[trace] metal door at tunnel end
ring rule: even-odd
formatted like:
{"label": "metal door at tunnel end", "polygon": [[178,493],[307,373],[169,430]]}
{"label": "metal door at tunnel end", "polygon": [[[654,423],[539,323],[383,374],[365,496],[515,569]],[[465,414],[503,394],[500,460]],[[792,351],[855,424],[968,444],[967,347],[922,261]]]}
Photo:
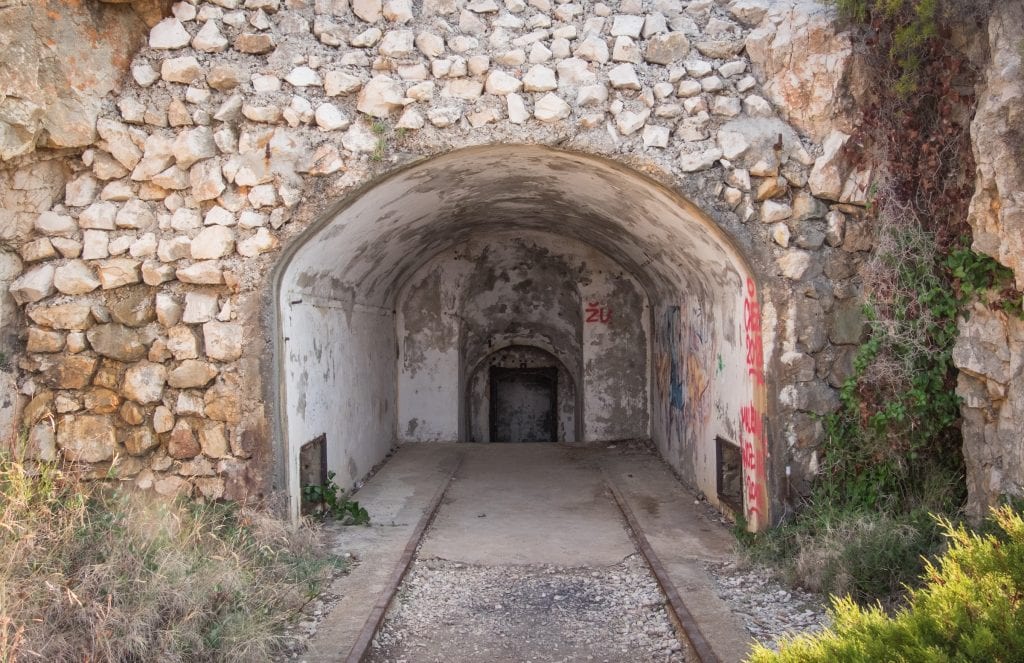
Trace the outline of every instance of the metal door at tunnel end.
{"label": "metal door at tunnel end", "polygon": [[490,438],[492,442],[557,442],[557,369],[553,367],[535,368],[516,368],[490,367]]}

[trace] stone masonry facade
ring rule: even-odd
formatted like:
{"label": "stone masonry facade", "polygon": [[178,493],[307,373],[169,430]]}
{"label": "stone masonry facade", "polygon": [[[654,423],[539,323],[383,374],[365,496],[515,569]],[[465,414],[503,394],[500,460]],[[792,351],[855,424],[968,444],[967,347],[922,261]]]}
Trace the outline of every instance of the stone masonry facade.
{"label": "stone masonry facade", "polygon": [[771,461],[776,478],[790,465],[798,492],[817,469],[817,448],[824,434],[819,417],[838,408],[837,387],[850,375],[855,348],[864,339],[857,269],[874,245],[862,212],[872,171],[844,163],[854,85],[849,37],[836,30],[832,12],[812,2],[753,0],[575,0],[215,0],[177,3],[150,29],[119,90],[102,98],[89,141],[11,156],[0,171],[3,236],[0,282],[8,286],[1,317],[5,358],[0,424],[30,458],[77,460],[88,474],[115,476],[160,493],[236,499],[267,497],[276,483],[265,358],[271,271],[281,251],[335,203],[407,161],[479,144],[535,143],[609,157],[665,184],[697,204],[745,254],[761,280],[766,363],[773,383]]}

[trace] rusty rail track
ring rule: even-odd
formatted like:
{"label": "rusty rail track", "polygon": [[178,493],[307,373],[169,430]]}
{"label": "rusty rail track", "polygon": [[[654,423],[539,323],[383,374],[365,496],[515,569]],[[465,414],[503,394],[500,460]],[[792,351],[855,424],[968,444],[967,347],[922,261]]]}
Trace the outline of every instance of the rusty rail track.
{"label": "rusty rail track", "polygon": [[[664,566],[650,544],[640,523],[619,489],[605,472],[604,479],[616,505],[622,514],[641,554],[649,567],[666,599],[669,614],[676,626],[676,633],[683,645],[696,656],[699,663],[721,663],[721,660],[711,647],[669,576]],[[346,658],[344,663],[362,663],[371,649],[374,636],[384,621],[387,611],[408,571],[420,545],[463,461],[463,456],[459,454],[448,477],[435,493],[412,533],[400,558]]]}
{"label": "rusty rail track", "polygon": [[433,520],[444,497],[463,461],[464,457],[460,452],[448,477],[435,493],[412,533],[396,566],[367,619],[350,651],[345,659],[345,663],[362,663],[371,648],[374,636],[384,620],[386,613],[411,565],[424,534]]}
{"label": "rusty rail track", "polygon": [[677,626],[677,634],[682,642],[697,658],[700,663],[720,663],[720,659],[711,646],[671,580],[664,566],[650,544],[638,520],[619,489],[605,471],[604,476],[605,482],[631,531],[638,548],[650,568],[667,600],[670,615]]}

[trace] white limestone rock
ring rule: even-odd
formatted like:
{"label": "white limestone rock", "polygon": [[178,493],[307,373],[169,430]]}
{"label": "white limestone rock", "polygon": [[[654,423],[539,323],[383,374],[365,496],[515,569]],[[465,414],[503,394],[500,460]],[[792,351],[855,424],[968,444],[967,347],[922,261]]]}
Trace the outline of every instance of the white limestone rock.
{"label": "white limestone rock", "polygon": [[556,66],[559,87],[578,86],[591,85],[597,82],[597,77],[595,73],[585,61],[579,58],[571,57],[558,62]]}
{"label": "white limestone rock", "polygon": [[766,224],[785,220],[793,216],[793,208],[788,204],[772,200],[767,200],[762,204],[761,211],[761,222]]}
{"label": "white limestone rock", "polygon": [[324,91],[327,96],[336,96],[350,94],[359,90],[362,86],[362,80],[357,76],[341,71],[329,71],[324,76]]}
{"label": "white limestone rock", "polygon": [[721,150],[717,148],[713,148],[700,152],[690,153],[681,155],[679,161],[679,167],[684,172],[695,172],[705,170],[713,166],[723,156]]}
{"label": "white limestone rock", "polygon": [[137,199],[132,199],[125,203],[117,213],[115,219],[115,224],[118,228],[145,229],[155,226],[156,218],[148,204],[141,200]]}
{"label": "white limestone rock", "polygon": [[607,102],[609,93],[606,85],[602,84],[596,85],[588,85],[579,88],[576,101],[577,106],[585,107],[600,106]]}
{"label": "white limestone rock", "polygon": [[670,130],[668,127],[648,124],[644,128],[642,136],[643,143],[645,148],[667,148],[670,136]]}
{"label": "white limestone rock", "polygon": [[639,112],[625,110],[619,113],[615,118],[616,127],[621,134],[625,136],[631,135],[643,127],[650,115],[650,109],[645,109]]}
{"label": "white limestone rock", "polygon": [[50,211],[39,213],[34,223],[35,230],[47,236],[60,236],[67,237],[75,235],[78,229],[75,219],[68,215]]}
{"label": "white limestone rock", "polygon": [[528,92],[545,92],[557,89],[557,84],[555,72],[551,69],[543,65],[534,65],[523,78],[523,89]]}
{"label": "white limestone rock", "polygon": [[552,93],[548,93],[535,103],[534,117],[541,122],[552,123],[567,118],[571,113],[571,107],[560,97]]}
{"label": "white limestone rock", "polygon": [[383,11],[382,0],[352,0],[351,4],[352,12],[360,19],[368,23],[374,23],[381,19]]}
{"label": "white limestone rock", "polygon": [[329,103],[324,103],[317,107],[315,113],[315,120],[318,127],[325,131],[330,131],[349,128],[350,122],[345,114],[333,104]]}
{"label": "white limestone rock", "polygon": [[516,93],[511,93],[506,96],[506,106],[509,120],[511,123],[520,125],[526,123],[529,119],[530,115],[526,107],[523,97]]}
{"label": "white limestone rock", "polygon": [[192,56],[181,56],[183,57],[169,58],[164,60],[161,64],[161,76],[163,80],[174,83],[189,84],[196,80],[202,74],[202,67],[196,58]]}
{"label": "white limestone rock", "polygon": [[250,237],[237,243],[237,250],[240,255],[247,257],[254,257],[273,250],[279,245],[277,238],[272,235],[267,228],[263,227],[257,229],[256,233]]}
{"label": "white limestone rock", "polygon": [[322,86],[322,81],[320,75],[314,70],[307,66],[300,66],[291,70],[285,79],[288,83],[295,87]]}
{"label": "white limestone rock", "polygon": [[621,64],[611,69],[608,73],[609,82],[614,89],[626,89],[639,90],[641,87],[640,82],[635,69],[632,64]]}
{"label": "white limestone rock", "polygon": [[648,40],[644,55],[646,61],[654,64],[667,65],[680,61],[690,53],[690,44],[685,34],[681,32],[670,32],[665,34],[658,34],[653,36]]}
{"label": "white limestone rock", "polygon": [[400,84],[390,77],[381,75],[373,78],[363,86],[359,94],[357,104],[357,110],[373,117],[382,118],[388,118],[393,111],[403,107],[405,96],[404,92]]}
{"label": "white limestone rock", "polygon": [[208,20],[198,32],[191,42],[193,48],[199,51],[210,53],[217,53],[226,50],[228,45],[228,41],[220,31],[216,21],[212,20]]}
{"label": "white limestone rock", "polygon": [[382,13],[387,20],[394,23],[406,23],[412,21],[414,16],[411,0],[384,0]]}
{"label": "white limestone rock", "polygon": [[505,95],[520,91],[523,86],[523,82],[511,75],[499,70],[494,70],[488,75],[485,85],[485,90],[488,94],[501,95]]}
{"label": "white limestone rock", "polygon": [[150,32],[149,39],[149,47],[156,49],[166,50],[183,48],[189,44],[191,36],[184,27],[179,19],[175,17],[169,17],[161,21],[154,26]]}
{"label": "white limestone rock", "polygon": [[574,55],[585,60],[602,64],[608,62],[609,58],[609,52],[607,42],[602,38],[596,35],[592,35],[585,38],[576,49]]}
{"label": "white limestone rock", "polygon": [[445,51],[445,43],[443,38],[435,34],[427,32],[420,32],[415,39],[415,44],[418,50],[425,56],[431,59],[441,56]]}
{"label": "white limestone rock", "polygon": [[724,158],[733,161],[740,158],[750,147],[750,142],[744,134],[739,132],[722,130],[718,132],[717,140],[718,144],[722,151]]}
{"label": "white limestone rock", "polygon": [[39,301],[53,294],[55,290],[54,284],[55,268],[50,264],[43,264],[30,269],[12,282],[9,288],[10,294],[18,305]]}
{"label": "white limestone rock", "polygon": [[644,25],[644,17],[635,15],[616,15],[613,20],[611,31],[611,35],[616,37],[623,36],[634,38],[639,38]]}

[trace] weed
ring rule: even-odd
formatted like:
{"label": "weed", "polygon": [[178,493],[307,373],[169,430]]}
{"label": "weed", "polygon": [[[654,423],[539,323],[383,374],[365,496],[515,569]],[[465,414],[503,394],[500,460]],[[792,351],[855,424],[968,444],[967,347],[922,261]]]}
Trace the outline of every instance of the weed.
{"label": "weed", "polygon": [[316,534],[306,526],[295,528],[266,514],[236,505],[174,502],[93,482],[80,484],[52,463],[28,467],[4,458],[0,467],[0,661],[33,660],[87,660],[91,661],[192,660],[245,661],[272,659],[282,646],[282,629],[304,603],[318,593],[341,562],[321,551]]}
{"label": "weed", "polygon": [[387,152],[390,129],[386,122],[379,120],[374,120],[371,126],[372,132],[377,136],[374,149],[371,158],[375,161],[382,161]]}
{"label": "weed", "polygon": [[1014,277],[1012,270],[1004,266],[989,256],[977,253],[967,247],[953,250],[946,258],[945,266],[950,270],[956,286],[965,300],[970,300],[975,297],[980,297],[988,306],[995,306],[1014,316],[1024,318],[1024,310],[1020,293],[1015,290]]}
{"label": "weed", "polygon": [[350,500],[334,481],[336,474],[332,471],[328,473],[326,484],[310,484],[302,487],[302,500],[322,515],[335,518],[345,525],[367,525],[370,521],[370,517],[366,509],[360,506],[357,501]]}

